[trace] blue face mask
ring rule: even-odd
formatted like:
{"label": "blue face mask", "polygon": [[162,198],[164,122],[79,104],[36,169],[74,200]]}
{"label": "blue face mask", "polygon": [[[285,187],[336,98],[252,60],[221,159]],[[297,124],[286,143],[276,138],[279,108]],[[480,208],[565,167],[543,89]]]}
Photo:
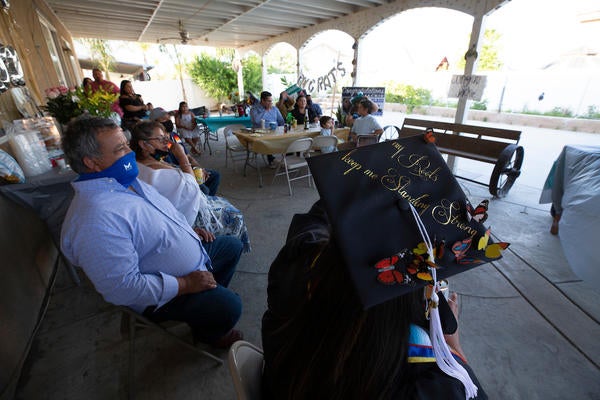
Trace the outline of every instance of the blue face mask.
{"label": "blue face mask", "polygon": [[132,151],[117,160],[108,168],[99,172],[80,174],[78,181],[90,180],[100,178],[113,178],[116,180],[126,188],[135,180],[138,175],[138,169],[135,157],[135,152]]}

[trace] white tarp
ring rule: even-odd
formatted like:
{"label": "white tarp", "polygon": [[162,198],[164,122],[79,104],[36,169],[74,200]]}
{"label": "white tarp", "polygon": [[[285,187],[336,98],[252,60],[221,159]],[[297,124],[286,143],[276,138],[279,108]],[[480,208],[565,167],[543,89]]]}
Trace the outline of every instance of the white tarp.
{"label": "white tarp", "polygon": [[567,260],[575,274],[587,282],[595,285],[600,279],[600,251],[598,251],[600,232],[600,146],[568,145],[563,150],[554,165],[549,175],[540,199],[540,203],[552,202],[556,212],[561,215],[559,226],[559,237]]}

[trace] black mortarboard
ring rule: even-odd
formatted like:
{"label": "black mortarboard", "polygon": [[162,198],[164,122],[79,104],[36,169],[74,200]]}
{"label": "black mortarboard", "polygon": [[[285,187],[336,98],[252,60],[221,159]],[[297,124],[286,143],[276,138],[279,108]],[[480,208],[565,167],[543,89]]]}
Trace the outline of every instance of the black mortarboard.
{"label": "black mortarboard", "polygon": [[[348,151],[336,152],[309,158],[308,162],[318,190],[331,220],[333,235],[342,253],[365,309],[431,283],[430,265],[432,260],[426,249],[424,237],[429,237],[435,258],[437,280],[444,279],[500,257],[500,251],[509,245],[505,243],[493,244],[486,229],[479,221],[483,215],[476,215],[462,190],[430,137],[419,135],[362,147]],[[417,224],[422,220],[422,230]]]}

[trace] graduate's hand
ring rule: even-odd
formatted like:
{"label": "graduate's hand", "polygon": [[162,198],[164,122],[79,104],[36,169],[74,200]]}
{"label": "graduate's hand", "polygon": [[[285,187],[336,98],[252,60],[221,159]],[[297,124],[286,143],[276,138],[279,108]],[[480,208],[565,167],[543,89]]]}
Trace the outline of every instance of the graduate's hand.
{"label": "graduate's hand", "polygon": [[[462,348],[460,344],[459,337],[459,329],[458,327],[454,334],[448,335],[444,335],[447,344],[454,350],[459,353],[464,360],[466,360],[466,357]],[[452,292],[449,297],[447,302],[450,308],[453,313],[458,325],[458,296],[456,292]]]}

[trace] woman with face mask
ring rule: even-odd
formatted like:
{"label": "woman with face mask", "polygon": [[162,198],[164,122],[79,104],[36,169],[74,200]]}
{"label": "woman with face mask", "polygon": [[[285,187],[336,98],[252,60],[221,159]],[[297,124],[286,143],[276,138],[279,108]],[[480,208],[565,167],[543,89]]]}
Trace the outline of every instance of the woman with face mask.
{"label": "woman with face mask", "polygon": [[[172,141],[162,125],[157,122],[147,122],[143,121],[136,125],[133,130],[130,147],[135,152],[139,170],[139,179],[153,186],[162,195],[171,201],[174,206],[183,213],[189,223],[205,241],[212,241],[215,236],[226,235],[236,236],[242,241],[245,253],[251,250],[246,226],[244,222],[242,213],[224,198],[215,196],[207,196],[199,189],[196,173],[189,162],[182,145]],[[162,160],[163,156],[171,152],[180,164],[178,168]]]}

